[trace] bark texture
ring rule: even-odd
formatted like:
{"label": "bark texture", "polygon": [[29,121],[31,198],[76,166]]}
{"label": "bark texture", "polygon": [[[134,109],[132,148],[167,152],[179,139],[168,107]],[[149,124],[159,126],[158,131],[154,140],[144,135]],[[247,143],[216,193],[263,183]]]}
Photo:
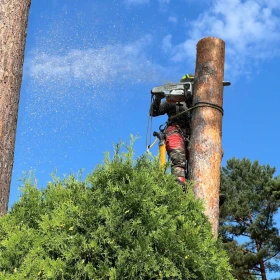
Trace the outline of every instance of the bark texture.
{"label": "bark texture", "polygon": [[199,104],[207,107],[200,107],[195,109],[192,113],[192,118],[191,129],[192,133],[189,146],[190,156],[189,169],[190,175],[190,179],[194,181],[194,192],[197,197],[204,200],[205,204],[205,213],[208,217],[212,225],[214,236],[218,237],[219,207],[220,171],[220,167],[222,155],[222,147],[221,143],[222,129],[222,113],[219,109],[207,106],[204,102],[215,104],[222,108],[223,102],[223,90],[224,66],[225,42],[217,38],[209,37],[198,41],[197,48],[196,69],[195,73],[194,90],[193,105]]}
{"label": "bark texture", "polygon": [[28,20],[28,16],[31,0],[0,0],[0,216],[4,215],[7,211],[10,191],[10,187],[13,164],[14,156],[14,151],[19,100],[21,83],[22,81],[22,72],[24,56],[24,52],[26,39],[26,32]]}

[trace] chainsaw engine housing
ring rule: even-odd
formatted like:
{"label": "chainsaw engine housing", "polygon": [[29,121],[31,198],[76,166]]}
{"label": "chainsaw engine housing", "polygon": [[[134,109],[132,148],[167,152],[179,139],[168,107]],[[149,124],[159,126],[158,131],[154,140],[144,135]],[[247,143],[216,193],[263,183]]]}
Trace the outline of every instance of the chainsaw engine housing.
{"label": "chainsaw engine housing", "polygon": [[151,92],[151,93],[155,95],[164,93],[167,102],[173,103],[182,102],[186,102],[187,99],[192,96],[193,86],[192,82],[183,82],[179,83],[170,83],[162,86],[154,87]]}

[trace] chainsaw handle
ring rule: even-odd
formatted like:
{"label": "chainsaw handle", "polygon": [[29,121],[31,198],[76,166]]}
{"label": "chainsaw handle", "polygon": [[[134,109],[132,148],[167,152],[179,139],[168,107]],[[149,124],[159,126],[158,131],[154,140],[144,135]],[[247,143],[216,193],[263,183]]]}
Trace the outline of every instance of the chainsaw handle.
{"label": "chainsaw handle", "polygon": [[231,84],[231,82],[227,81],[223,81],[223,86],[230,86]]}
{"label": "chainsaw handle", "polygon": [[164,140],[164,135],[162,133],[158,132],[153,132],[153,136],[158,138],[160,140]]}

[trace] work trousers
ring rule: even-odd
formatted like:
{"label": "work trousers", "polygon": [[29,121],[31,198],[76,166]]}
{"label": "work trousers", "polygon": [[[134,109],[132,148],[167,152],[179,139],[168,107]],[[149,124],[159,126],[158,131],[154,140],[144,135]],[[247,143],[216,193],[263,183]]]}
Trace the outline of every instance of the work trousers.
{"label": "work trousers", "polygon": [[171,168],[172,174],[174,174],[180,182],[185,183],[186,167],[186,160],[189,160],[188,143],[187,134],[188,136],[188,131],[185,129],[180,128],[178,125],[172,124],[167,127],[165,131],[166,150],[171,161]]}

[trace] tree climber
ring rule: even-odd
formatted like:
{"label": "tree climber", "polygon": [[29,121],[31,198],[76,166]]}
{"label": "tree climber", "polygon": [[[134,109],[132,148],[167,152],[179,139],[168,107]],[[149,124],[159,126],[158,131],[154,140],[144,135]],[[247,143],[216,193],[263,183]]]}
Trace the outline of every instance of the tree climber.
{"label": "tree climber", "polygon": [[[171,103],[165,100],[166,101],[161,102],[164,97],[165,97],[164,92],[156,95],[151,105],[150,110],[150,116],[154,117],[166,114],[168,115],[168,120],[165,127],[164,131],[166,147],[166,150],[171,161],[171,167],[172,173],[176,176],[179,183],[184,185],[186,180],[186,163],[189,159],[188,143],[189,141],[191,131],[190,130],[191,116],[188,110],[191,106],[191,98],[179,102]],[[188,74],[183,76],[180,82],[186,82],[193,81],[194,78],[193,75]]]}

